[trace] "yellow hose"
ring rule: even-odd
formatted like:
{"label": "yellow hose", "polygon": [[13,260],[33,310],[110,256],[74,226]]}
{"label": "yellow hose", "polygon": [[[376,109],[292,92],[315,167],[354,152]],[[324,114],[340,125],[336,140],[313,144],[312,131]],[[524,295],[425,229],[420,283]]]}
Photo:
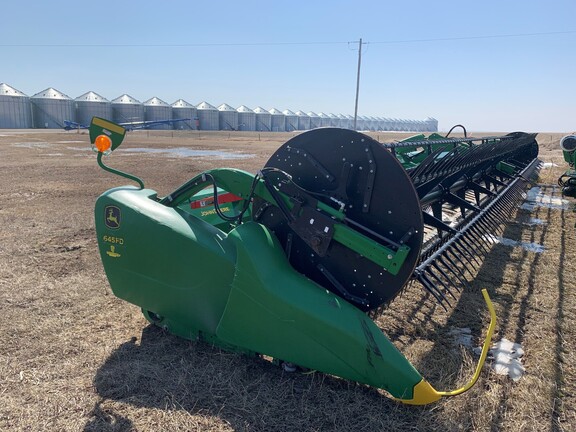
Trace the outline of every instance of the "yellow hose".
{"label": "yellow hose", "polygon": [[444,396],[454,396],[462,394],[474,386],[479,377],[489,349],[496,324],[496,316],[494,308],[486,289],[482,289],[482,293],[490,313],[490,323],[487,334],[482,349],[481,355],[474,374],[471,380],[464,386],[458,389],[451,391],[438,392],[425,380],[420,381],[413,389],[413,399],[395,399],[403,403],[414,405],[422,405],[434,402]]}

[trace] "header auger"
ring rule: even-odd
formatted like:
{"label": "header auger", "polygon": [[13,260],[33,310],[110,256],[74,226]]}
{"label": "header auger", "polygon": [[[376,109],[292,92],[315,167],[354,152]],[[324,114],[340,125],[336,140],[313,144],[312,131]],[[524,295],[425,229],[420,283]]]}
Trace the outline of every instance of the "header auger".
{"label": "header auger", "polygon": [[460,285],[466,284],[466,270],[480,263],[480,257],[491,248],[487,234],[495,234],[511,212],[537,166],[538,147],[533,134],[518,133],[487,138],[447,138],[436,134],[415,137],[386,145],[355,131],[333,128],[316,129],[296,136],[280,147],[256,175],[234,169],[214,169],[199,174],[162,199],[136,178],[103,165],[102,155],[119,145],[123,134],[121,127],[95,117],[90,132],[101,167],[137,182],[141,188],[129,187],[112,188],[97,199],[95,214],[100,254],[113,291],[117,296],[141,307],[146,319],[183,338],[204,340],[226,349],[253,355],[262,355],[387,390],[394,398],[409,404],[421,404],[466,391],[478,377],[495,323],[489,296],[483,292],[491,314],[491,323],[480,363],[470,385],[453,392],[436,392],[370,318],[388,305],[412,279],[418,281],[445,307]]}

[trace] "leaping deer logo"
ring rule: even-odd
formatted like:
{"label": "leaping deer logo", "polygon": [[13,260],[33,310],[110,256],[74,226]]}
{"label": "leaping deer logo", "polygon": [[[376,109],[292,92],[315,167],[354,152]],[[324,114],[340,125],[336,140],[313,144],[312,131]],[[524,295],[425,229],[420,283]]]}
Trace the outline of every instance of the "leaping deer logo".
{"label": "leaping deer logo", "polygon": [[105,224],[108,228],[113,229],[117,229],[120,227],[121,219],[121,213],[119,208],[115,206],[107,206],[105,209]]}

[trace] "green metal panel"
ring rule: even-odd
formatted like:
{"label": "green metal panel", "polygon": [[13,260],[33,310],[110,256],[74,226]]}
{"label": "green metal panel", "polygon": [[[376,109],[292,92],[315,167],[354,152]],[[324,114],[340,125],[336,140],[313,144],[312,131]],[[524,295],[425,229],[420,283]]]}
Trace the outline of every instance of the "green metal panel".
{"label": "green metal panel", "polygon": [[180,323],[171,331],[189,338],[197,331],[213,333],[224,308],[234,274],[235,250],[225,239],[225,233],[207,223],[180,210],[164,206],[156,201],[154,191],[123,187],[109,190],[97,199],[95,211],[97,235],[102,261],[113,291],[115,295],[166,318],[162,325],[167,325],[171,322]]}
{"label": "green metal panel", "polygon": [[274,236],[262,225],[251,222],[239,226],[229,234],[229,239],[236,244],[237,250],[236,270],[228,303],[217,329],[218,338],[229,343],[317,370],[385,389],[397,397],[412,398],[412,388],[423,378],[368,317],[358,309],[293,270]]}

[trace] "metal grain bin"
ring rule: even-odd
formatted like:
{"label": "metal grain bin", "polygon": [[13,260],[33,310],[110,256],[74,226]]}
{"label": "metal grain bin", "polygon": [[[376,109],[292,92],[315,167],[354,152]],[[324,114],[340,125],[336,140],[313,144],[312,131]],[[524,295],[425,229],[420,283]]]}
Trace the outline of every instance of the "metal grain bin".
{"label": "metal grain bin", "polygon": [[178,130],[193,130],[197,129],[196,121],[198,120],[197,115],[197,110],[195,106],[182,99],[180,99],[171,104],[172,110],[172,120],[188,119],[187,120],[175,122],[173,124],[173,129]]}
{"label": "metal grain bin", "polygon": [[382,121],[381,126],[382,124],[382,130],[385,131],[391,131],[392,129],[392,120],[389,118],[383,118]]}
{"label": "metal grain bin", "polygon": [[146,126],[147,129],[162,130],[167,130],[172,129],[172,124],[170,121],[172,118],[172,109],[170,105],[164,101],[156,97],[153,97],[143,103],[144,109],[144,118],[146,122],[162,122],[160,123],[154,123]]}
{"label": "metal grain bin", "polygon": [[34,95],[29,99],[32,105],[33,121],[34,127],[39,128],[63,128],[65,125],[64,120],[75,121],[74,102],[70,97],[53,88],[49,88]]}
{"label": "metal grain bin", "polygon": [[372,116],[369,116],[370,126],[370,130],[373,131],[378,131],[379,125],[379,121],[376,117]]}
{"label": "metal grain bin", "polygon": [[431,132],[437,132],[438,130],[438,120],[434,119],[436,118],[429,117],[425,120],[426,126],[426,131]]}
{"label": "metal grain bin", "polygon": [[76,114],[76,122],[84,126],[89,126],[93,117],[95,116],[109,120],[112,120],[112,107],[111,102],[102,96],[92,91],[89,91],[76,98],[74,103]]}
{"label": "metal grain bin", "polygon": [[357,130],[362,131],[366,131],[367,129],[366,120],[364,116],[362,116],[358,115],[356,124],[357,126]]}
{"label": "metal grain bin", "polygon": [[331,126],[331,120],[329,116],[325,113],[321,112],[317,114],[320,118],[320,126],[323,127],[327,127]]}
{"label": "metal grain bin", "polygon": [[313,129],[321,127],[321,119],[318,114],[315,113],[311,111],[307,113],[310,119],[310,128]]}
{"label": "metal grain bin", "polygon": [[197,110],[197,114],[199,121],[199,130],[219,130],[219,109],[204,101],[196,106]]}
{"label": "metal grain bin", "polygon": [[237,108],[238,116],[238,126],[239,130],[246,131],[256,131],[256,115],[253,110],[243,105]]}
{"label": "metal grain bin", "polygon": [[298,117],[295,113],[288,109],[285,110],[281,112],[285,117],[285,131],[290,132],[298,130]]}
{"label": "metal grain bin", "polygon": [[32,112],[30,100],[28,96],[16,89],[4,83],[0,83],[0,129],[5,128],[15,128],[26,129],[32,127]]}
{"label": "metal grain bin", "polygon": [[282,112],[275,108],[269,110],[271,117],[271,130],[274,132],[286,132],[286,116]]}
{"label": "metal grain bin", "polygon": [[340,127],[346,129],[350,129],[350,122],[347,116],[343,115],[344,114],[339,114],[338,117]]}
{"label": "metal grain bin", "polygon": [[223,103],[217,108],[219,112],[219,130],[238,130],[239,119],[237,110],[231,106],[227,104]]}
{"label": "metal grain bin", "polygon": [[354,129],[354,117],[352,115],[348,114],[346,117],[348,121],[348,128],[352,130]]}
{"label": "metal grain bin", "polygon": [[256,131],[272,131],[272,115],[266,110],[261,107],[257,107],[253,110],[256,115]]}
{"label": "metal grain bin", "polygon": [[340,127],[340,120],[338,116],[332,113],[329,113],[328,116],[330,120],[330,126],[333,127]]}
{"label": "metal grain bin", "polygon": [[113,121],[120,124],[136,122],[144,122],[144,108],[141,102],[127,94],[124,94],[111,101]]}
{"label": "metal grain bin", "polygon": [[295,112],[298,117],[298,130],[307,130],[311,129],[310,122],[310,117],[304,112],[299,110],[299,111]]}

